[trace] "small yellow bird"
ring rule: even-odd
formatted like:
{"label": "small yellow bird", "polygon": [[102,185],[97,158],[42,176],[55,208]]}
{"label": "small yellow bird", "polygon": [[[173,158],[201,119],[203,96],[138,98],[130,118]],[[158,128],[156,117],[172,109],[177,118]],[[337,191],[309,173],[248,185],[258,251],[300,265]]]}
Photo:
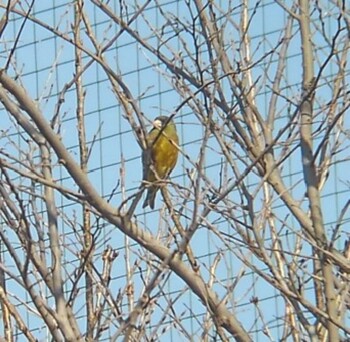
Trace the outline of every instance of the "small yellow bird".
{"label": "small yellow bird", "polygon": [[[166,116],[158,116],[153,122],[154,127],[148,134],[146,139],[147,147],[142,156],[143,166],[143,178],[146,184],[149,183],[153,183],[167,178],[175,166],[177,161],[178,153],[178,148],[177,148],[179,141],[176,129],[175,123]],[[143,204],[143,208],[150,206],[151,209],[154,209],[156,194],[160,187],[159,185],[149,185],[147,196]]]}

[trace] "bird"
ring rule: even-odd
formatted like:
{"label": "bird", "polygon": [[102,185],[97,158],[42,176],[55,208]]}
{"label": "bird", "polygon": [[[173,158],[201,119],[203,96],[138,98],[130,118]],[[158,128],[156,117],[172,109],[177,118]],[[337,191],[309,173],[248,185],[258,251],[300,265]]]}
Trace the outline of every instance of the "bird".
{"label": "bird", "polygon": [[176,164],[178,156],[178,149],[179,139],[177,133],[176,126],[173,120],[166,116],[159,116],[154,119],[152,128],[147,135],[146,140],[146,147],[143,152],[142,156],[143,168],[143,180],[148,186],[147,195],[142,207],[145,208],[148,206],[152,209],[154,209],[157,191],[161,188],[156,184],[152,184],[168,178]]}

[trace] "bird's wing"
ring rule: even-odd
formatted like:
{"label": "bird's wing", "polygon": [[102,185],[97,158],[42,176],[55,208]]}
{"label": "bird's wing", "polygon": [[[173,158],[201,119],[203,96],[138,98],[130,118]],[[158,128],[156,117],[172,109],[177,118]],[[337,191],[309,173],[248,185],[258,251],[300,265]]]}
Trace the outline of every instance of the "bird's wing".
{"label": "bird's wing", "polygon": [[144,150],[142,154],[143,172],[143,179],[148,181],[152,181],[150,173],[150,169],[153,159],[153,154],[154,142],[160,132],[156,129],[153,129],[148,133],[146,142],[147,146],[145,150]]}

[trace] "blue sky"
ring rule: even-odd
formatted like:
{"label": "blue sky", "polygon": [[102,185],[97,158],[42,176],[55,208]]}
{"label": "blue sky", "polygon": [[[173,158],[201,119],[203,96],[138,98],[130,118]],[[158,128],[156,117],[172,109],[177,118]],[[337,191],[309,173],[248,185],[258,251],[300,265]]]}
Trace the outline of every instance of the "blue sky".
{"label": "blue sky", "polygon": [[[136,192],[142,178],[141,150],[120,105],[102,68],[95,63],[82,75],[85,93],[85,118],[87,139],[92,147],[88,166],[90,180],[101,195],[108,197],[120,179],[120,168],[125,165],[125,184],[127,197]],[[10,74],[19,73],[21,82],[33,98],[38,100],[38,105],[49,121],[55,115],[57,99],[65,84],[72,79],[74,72],[74,45],[54,36],[51,32],[28,20],[18,42],[13,61],[17,67],[10,66]],[[139,105],[146,118],[151,120],[160,114],[170,115],[182,100],[170,82],[162,74],[168,71],[163,67],[154,67],[155,58],[124,32],[104,55],[112,68],[120,74],[135,98],[140,97]],[[275,289],[249,270],[234,290],[230,300],[239,319],[247,330],[254,331],[254,341],[264,341],[268,339],[261,331],[264,325],[250,299],[258,296],[260,309],[274,339],[278,341],[281,336],[283,323],[279,318],[283,315],[283,301]],[[231,250],[206,227],[201,227],[193,238],[192,247],[201,265],[201,271],[205,279],[209,279],[208,269],[220,250],[222,255],[216,274],[217,280],[215,289],[220,297],[225,294],[225,286],[231,284],[243,266]],[[273,48],[279,40],[287,18],[285,12],[273,1],[264,1],[256,10],[249,32],[251,36],[253,59],[258,60]],[[347,160],[332,167],[329,178],[323,192],[325,222],[330,233],[349,195],[349,163],[348,142],[344,141],[344,148],[333,160]],[[98,239],[98,249],[96,253],[96,268],[102,268],[100,254],[108,244],[117,249],[120,254],[113,269],[111,288],[118,289],[125,285],[125,238],[115,227],[92,220],[96,231],[103,229]],[[182,147],[193,163],[198,159],[203,133],[203,129],[189,106],[184,106],[175,116]],[[72,38],[70,26],[73,21],[73,4],[63,0],[51,2],[36,2],[33,9],[34,16]],[[62,124],[60,130],[65,145],[78,160],[79,154],[76,116],[76,95],[74,87],[67,91],[59,115]],[[295,28],[294,35],[288,55],[284,94],[296,99],[300,91],[302,70],[300,42]],[[177,312],[184,312],[183,324],[193,335],[200,333],[201,321],[193,318],[204,313],[204,308],[197,297],[186,291],[174,305]],[[96,7],[86,0],[86,12],[98,40],[104,43],[113,37],[118,27]],[[287,184],[293,187],[293,195],[301,199],[305,191],[300,161],[300,151],[297,149],[283,165],[283,175]],[[168,216],[165,220],[160,219],[158,210],[152,213],[142,211],[140,207],[136,210],[138,223],[155,234],[165,234],[169,228]],[[159,29],[165,22],[159,13],[151,6],[133,26],[139,32],[151,43],[157,42],[146,25],[145,19]],[[217,151],[218,144],[211,138],[206,159],[207,175],[217,186],[220,182],[219,174],[222,157]],[[278,226],[286,244],[293,229],[299,230],[297,222],[288,216],[289,212],[277,197],[275,201],[276,213],[281,224],[285,218],[290,227]],[[6,54],[23,21],[21,16],[13,16],[1,42],[2,62],[6,62]],[[189,180],[186,173],[194,168],[182,155],[172,175],[172,181],[188,188]],[[186,21],[190,18],[186,6],[180,1],[164,1],[162,9]],[[267,62],[259,63],[252,72],[256,80],[273,76],[279,56],[274,54],[266,72]],[[261,87],[256,97],[256,103],[262,115],[266,115],[270,96],[269,81],[258,83]],[[81,207],[57,194],[57,201],[67,217],[77,217],[77,226],[80,222]],[[26,140],[18,136],[17,130],[1,107],[2,116],[1,129],[7,131],[26,150]],[[240,49],[237,33],[233,30],[226,30],[228,49],[233,59],[237,57]],[[77,190],[76,186],[64,169],[53,159],[57,166],[54,170],[54,176],[63,185]],[[172,298],[186,286],[177,276],[171,275],[165,290]],[[65,242],[74,247],[76,239],[71,226],[61,217],[61,232]],[[207,219],[219,230],[232,233],[232,227],[225,219],[214,214]],[[281,99],[277,107],[282,113],[275,123],[275,133],[285,125],[291,113],[285,113],[285,104]],[[314,42],[320,45],[317,55],[322,63],[329,52],[327,43],[316,33]],[[330,100],[332,94],[325,81],[318,93],[319,108]],[[64,253],[71,272],[79,265],[74,256],[67,248]],[[41,322],[28,316],[32,328],[38,327],[37,335],[44,339],[45,330]],[[25,158],[24,153],[19,153],[5,138],[0,146],[11,153],[18,153],[19,158]],[[331,38],[336,30],[336,22],[329,17],[325,29]],[[252,174],[245,181],[250,190],[258,186],[257,177]],[[163,337],[163,341],[178,341],[175,330],[171,329]],[[142,278],[136,273],[134,280],[136,293],[142,289]],[[133,261],[143,252],[137,244],[131,247]],[[111,201],[115,206],[121,202],[122,195],[119,187]],[[342,245],[348,233],[343,230],[338,243],[338,248]],[[325,71],[326,75],[332,75],[337,68],[331,64]],[[90,50],[94,49],[82,31],[83,42]],[[119,14],[118,1],[111,1],[109,5]],[[234,191],[230,198],[237,203],[241,199]],[[156,311],[152,317],[155,325],[161,312]],[[257,199],[255,208],[259,211],[264,204]],[[178,205],[181,201],[172,188],[172,193]],[[233,20],[238,20],[239,8],[232,16]],[[345,116],[345,127],[349,128],[349,118]],[[185,35],[184,39],[191,46],[190,37]],[[169,43],[176,49],[176,38]],[[128,9],[132,14],[132,3],[128,2]],[[348,223],[350,218],[347,213],[343,220]],[[84,64],[91,58],[84,54]],[[320,122],[325,119],[320,108]],[[83,327],[85,309],[81,310]],[[162,207],[159,194],[157,208]],[[304,253],[310,253],[309,247],[305,247]],[[255,260],[256,266],[266,267]],[[164,297],[159,303],[167,305]],[[167,32],[166,37],[170,38],[172,31]],[[114,332],[113,327],[105,336]],[[316,137],[316,146],[321,137]],[[184,217],[183,224],[189,224]],[[349,82],[349,72],[345,81]]]}

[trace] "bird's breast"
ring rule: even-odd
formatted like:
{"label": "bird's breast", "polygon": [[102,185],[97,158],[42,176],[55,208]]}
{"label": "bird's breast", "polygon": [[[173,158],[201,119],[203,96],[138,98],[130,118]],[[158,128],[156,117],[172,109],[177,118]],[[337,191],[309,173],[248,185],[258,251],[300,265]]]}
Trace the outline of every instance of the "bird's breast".
{"label": "bird's breast", "polygon": [[165,137],[161,137],[155,144],[153,151],[153,158],[156,170],[159,177],[163,178],[167,176],[175,166],[177,160],[178,152],[176,146],[172,143]]}

